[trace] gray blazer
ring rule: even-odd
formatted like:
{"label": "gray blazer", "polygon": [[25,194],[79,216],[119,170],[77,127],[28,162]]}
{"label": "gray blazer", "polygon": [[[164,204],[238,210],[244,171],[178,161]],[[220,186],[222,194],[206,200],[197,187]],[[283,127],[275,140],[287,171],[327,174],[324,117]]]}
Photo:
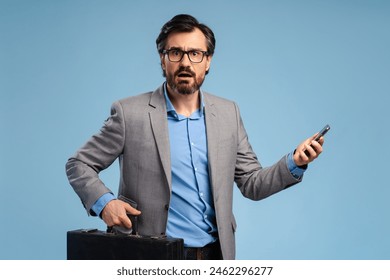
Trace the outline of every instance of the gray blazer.
{"label": "gray blazer", "polygon": [[[138,203],[138,208],[142,213],[138,220],[139,234],[151,236],[165,236],[171,191],[171,173],[170,150],[166,105],[162,85],[155,91],[124,99],[116,102],[112,105],[111,114],[100,131],[95,135],[70,158],[65,166],[70,183],[80,198],[88,213],[93,214],[91,207],[102,195],[110,191],[99,178],[98,173],[109,166],[119,157],[120,167],[120,178],[119,193]],[[271,167],[262,168],[250,145],[236,103],[205,93],[204,97],[210,179],[216,215],[219,238],[224,259],[235,259],[235,234],[236,224],[232,209],[232,198],[234,181],[245,197],[258,201],[301,181],[294,178],[289,171],[284,157]]]}

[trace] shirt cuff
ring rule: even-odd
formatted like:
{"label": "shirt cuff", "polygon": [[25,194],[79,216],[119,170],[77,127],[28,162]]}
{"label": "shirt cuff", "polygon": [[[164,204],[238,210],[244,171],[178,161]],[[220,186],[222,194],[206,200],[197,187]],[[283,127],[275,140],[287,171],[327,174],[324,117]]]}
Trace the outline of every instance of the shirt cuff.
{"label": "shirt cuff", "polygon": [[112,200],[116,199],[114,195],[113,194],[109,192],[102,195],[95,203],[91,208],[91,209],[96,215],[100,217],[100,215],[106,204]]}
{"label": "shirt cuff", "polygon": [[293,152],[291,153],[289,153],[287,157],[287,165],[289,170],[293,177],[297,179],[301,179],[305,171],[306,171],[307,167],[305,168],[298,167],[293,159]]}

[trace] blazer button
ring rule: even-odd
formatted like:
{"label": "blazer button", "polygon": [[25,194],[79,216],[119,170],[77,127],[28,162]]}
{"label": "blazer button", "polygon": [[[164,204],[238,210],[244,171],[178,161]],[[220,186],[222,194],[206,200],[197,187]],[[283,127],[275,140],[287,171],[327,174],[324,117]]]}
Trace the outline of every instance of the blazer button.
{"label": "blazer button", "polygon": [[169,209],[169,205],[167,203],[164,207],[167,212]]}

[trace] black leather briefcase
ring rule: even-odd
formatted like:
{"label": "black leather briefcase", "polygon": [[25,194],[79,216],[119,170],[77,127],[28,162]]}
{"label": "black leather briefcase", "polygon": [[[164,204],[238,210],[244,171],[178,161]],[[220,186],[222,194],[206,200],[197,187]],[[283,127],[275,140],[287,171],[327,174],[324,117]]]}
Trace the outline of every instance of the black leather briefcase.
{"label": "black leather briefcase", "polygon": [[184,243],[183,239],[169,238],[162,238],[146,237],[135,235],[128,235],[106,232],[94,229],[92,230],[76,230],[67,232],[67,259],[70,260],[177,260],[184,259]]}

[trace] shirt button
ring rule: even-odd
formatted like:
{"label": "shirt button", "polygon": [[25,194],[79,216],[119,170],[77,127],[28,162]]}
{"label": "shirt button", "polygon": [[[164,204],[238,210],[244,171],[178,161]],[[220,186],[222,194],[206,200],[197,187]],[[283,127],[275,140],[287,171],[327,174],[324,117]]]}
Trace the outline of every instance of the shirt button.
{"label": "shirt button", "polygon": [[202,191],[200,194],[200,195],[202,198],[204,194],[203,193]]}
{"label": "shirt button", "polygon": [[206,220],[208,216],[206,215],[204,215],[204,217]]}
{"label": "shirt button", "polygon": [[195,171],[197,171],[197,168],[195,166]]}

